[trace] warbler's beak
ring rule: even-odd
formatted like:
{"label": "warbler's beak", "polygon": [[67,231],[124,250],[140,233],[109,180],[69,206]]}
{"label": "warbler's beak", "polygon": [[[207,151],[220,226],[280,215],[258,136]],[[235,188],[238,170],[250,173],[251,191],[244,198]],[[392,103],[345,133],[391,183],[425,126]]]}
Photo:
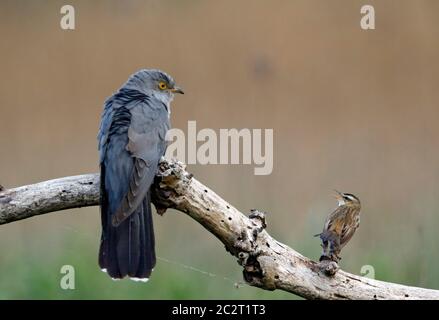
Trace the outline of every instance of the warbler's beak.
{"label": "warbler's beak", "polygon": [[175,93],[184,94],[184,92],[180,87],[176,86],[170,90],[171,92]]}
{"label": "warbler's beak", "polygon": [[334,189],[334,197],[337,199],[342,199],[343,197],[342,193]]}

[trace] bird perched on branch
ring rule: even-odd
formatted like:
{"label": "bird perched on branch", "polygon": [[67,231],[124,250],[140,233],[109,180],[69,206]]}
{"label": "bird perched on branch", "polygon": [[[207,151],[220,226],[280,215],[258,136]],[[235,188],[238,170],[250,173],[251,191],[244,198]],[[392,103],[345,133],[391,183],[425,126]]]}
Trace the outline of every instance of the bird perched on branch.
{"label": "bird perched on branch", "polygon": [[119,90],[105,102],[98,137],[101,173],[101,210],[102,232],[99,253],[99,266],[115,280],[127,276],[134,280],[147,281],[156,263],[154,234],[151,208],[150,189],[158,168],[158,164],[166,149],[165,136],[170,127],[170,105],[175,93],[183,94],[182,90],[177,86],[171,76],[159,70],[141,70],[131,76]]}
{"label": "bird perched on branch", "polygon": [[322,233],[315,235],[321,237],[323,251],[319,261],[326,260],[331,260],[337,262],[341,259],[340,254],[341,249],[347,244],[354,234],[357,228],[359,227],[361,206],[360,200],[352,194],[339,192],[335,190],[335,196],[338,201],[338,206],[326,219]]}

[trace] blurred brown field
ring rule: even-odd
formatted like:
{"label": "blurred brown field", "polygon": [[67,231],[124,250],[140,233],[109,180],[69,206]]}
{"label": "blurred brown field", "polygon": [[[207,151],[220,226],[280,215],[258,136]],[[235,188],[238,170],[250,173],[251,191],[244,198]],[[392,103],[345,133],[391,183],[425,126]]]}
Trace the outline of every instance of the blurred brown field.
{"label": "blurred brown field", "polygon": [[[65,31],[59,28],[61,1],[1,1],[0,6],[0,185],[12,187],[58,177],[98,171],[97,133],[103,101],[123,84],[130,74],[141,68],[160,68],[172,75],[187,93],[174,99],[172,114],[172,126],[186,130],[188,120],[197,120],[197,128],[274,128],[274,171],[268,176],[253,176],[253,165],[192,165],[187,168],[200,180],[245,213],[254,207],[268,212],[268,230],[276,238],[314,259],[319,256],[320,246],[313,234],[320,232],[325,217],[336,205],[331,195],[334,188],[357,195],[363,203],[361,228],[343,252],[342,268],[359,275],[362,265],[373,265],[378,279],[439,289],[439,254],[437,249],[439,220],[439,89],[439,40],[438,1],[368,1],[376,10],[376,30],[365,31],[360,28],[360,8],[366,1],[280,1],[69,1],[76,8],[76,31]],[[79,276],[85,284],[98,277],[100,282],[85,292],[78,288],[76,297],[101,298],[101,292],[118,287],[100,273],[95,260],[100,231],[98,207],[92,207],[45,215],[0,227],[0,298],[68,298],[58,287],[60,263],[69,263],[71,257],[87,260]],[[177,265],[162,266],[188,287],[196,283],[196,288],[180,294],[152,293],[146,288],[129,296],[133,298],[254,298],[277,298],[290,296],[248,288],[238,291],[221,279],[222,275],[237,281],[241,279],[239,266],[216,239],[183,214],[171,210],[163,217],[154,217],[159,256],[221,275],[212,279]],[[167,281],[167,274],[152,279],[159,288]],[[10,278],[25,280],[27,284],[15,285]]]}

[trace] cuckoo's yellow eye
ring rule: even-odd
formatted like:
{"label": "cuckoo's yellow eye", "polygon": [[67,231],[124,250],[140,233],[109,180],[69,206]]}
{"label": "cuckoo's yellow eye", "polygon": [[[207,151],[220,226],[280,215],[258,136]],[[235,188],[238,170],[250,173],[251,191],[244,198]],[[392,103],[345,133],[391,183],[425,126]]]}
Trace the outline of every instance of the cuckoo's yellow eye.
{"label": "cuckoo's yellow eye", "polygon": [[164,90],[167,89],[167,85],[166,83],[161,81],[158,86],[160,90]]}

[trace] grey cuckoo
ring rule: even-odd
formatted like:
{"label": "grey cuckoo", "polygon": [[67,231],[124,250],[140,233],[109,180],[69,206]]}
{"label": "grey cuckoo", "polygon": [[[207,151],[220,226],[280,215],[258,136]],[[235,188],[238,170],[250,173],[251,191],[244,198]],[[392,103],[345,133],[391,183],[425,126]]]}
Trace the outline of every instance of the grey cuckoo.
{"label": "grey cuckoo", "polygon": [[99,266],[115,280],[127,276],[135,280],[147,281],[156,263],[153,224],[150,196],[150,189],[156,173],[160,159],[164,155],[166,148],[165,136],[170,126],[170,105],[175,93],[183,93],[170,76],[159,70],[141,70],[131,76],[125,84],[112,96],[106,100],[101,118],[98,140],[101,172],[101,212],[102,232],[99,253]]}

